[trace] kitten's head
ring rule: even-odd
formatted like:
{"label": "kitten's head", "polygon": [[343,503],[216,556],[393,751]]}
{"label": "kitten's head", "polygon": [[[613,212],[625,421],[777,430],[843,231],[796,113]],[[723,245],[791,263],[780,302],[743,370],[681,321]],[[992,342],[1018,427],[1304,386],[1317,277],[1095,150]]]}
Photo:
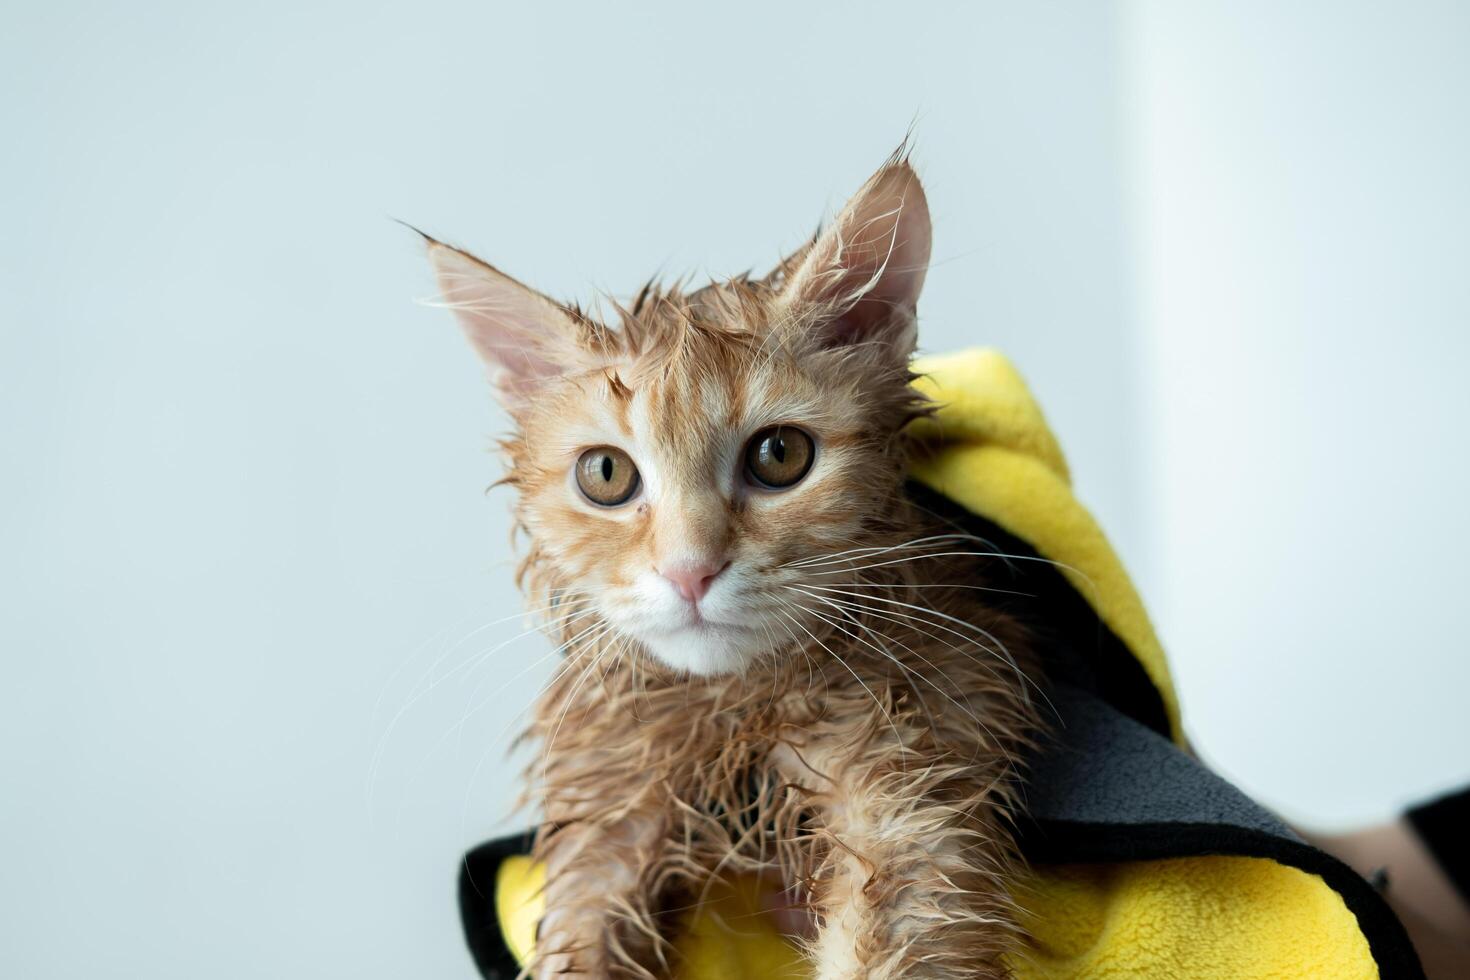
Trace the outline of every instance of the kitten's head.
{"label": "kitten's head", "polygon": [[431,240],[430,253],[442,293],[487,366],[516,427],[507,447],[519,521],[532,537],[527,569],[538,592],[580,600],[584,626],[599,621],[670,667],[702,675],[737,672],[761,657],[822,633],[822,589],[836,584],[829,555],[887,543],[895,532],[903,474],[902,428],[923,409],[909,385],[916,305],[930,254],[930,219],[921,187],[908,162],[895,158],[870,179],[828,228],[762,280],[742,278],[687,292],[647,289],[610,324],[558,304],[465,253]]}

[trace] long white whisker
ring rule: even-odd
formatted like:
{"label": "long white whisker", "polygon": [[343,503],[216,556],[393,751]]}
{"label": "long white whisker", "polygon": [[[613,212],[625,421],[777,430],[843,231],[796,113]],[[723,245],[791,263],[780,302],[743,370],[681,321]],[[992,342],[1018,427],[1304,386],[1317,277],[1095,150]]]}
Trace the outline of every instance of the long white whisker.
{"label": "long white whisker", "polygon": [[[1004,744],[975,712],[938,686],[934,681],[901,661],[890,652],[868,643],[873,647],[910,675],[924,681],[958,708],[986,733],[994,747],[1000,750],[1010,764],[1014,762]],[[834,608],[856,626],[872,635],[897,643],[907,652],[917,657],[940,676],[948,679],[947,674],[936,665],[903,642],[879,633],[862,623],[850,612],[834,602],[822,600]],[[938,726],[926,703],[920,695],[920,702],[929,718],[931,726],[937,730]],[[840,630],[841,626],[814,610],[807,610]],[[843,631],[855,639],[862,639],[844,629]]]}
{"label": "long white whisker", "polygon": [[1031,598],[1035,598],[1036,594],[1026,592],[982,586],[945,583],[874,583],[861,582],[857,583],[845,583],[849,588],[883,589],[908,589],[917,590],[921,589],[964,590],[989,592]]}
{"label": "long white whisker", "polygon": [[956,533],[935,535],[910,540],[887,546],[873,546],[861,547],[825,555],[813,556],[786,563],[776,567],[787,568],[813,567],[840,563],[844,556],[862,554],[865,559],[893,551],[910,549],[933,542],[957,540],[974,540],[993,548],[992,544],[969,535]]}
{"label": "long white whisker", "polygon": [[924,554],[893,559],[866,565],[856,566],[812,573],[816,575],[844,574],[923,560],[951,557],[999,558],[1009,561],[1024,561],[1041,563],[1072,572],[1087,582],[1090,588],[1094,588],[1090,578],[1072,566],[1038,556],[1013,555],[1000,552],[955,551]]}
{"label": "long white whisker", "polygon": [[[789,636],[794,647],[801,652],[808,666],[808,686],[806,694],[810,698],[811,689],[814,685],[815,675],[817,671],[816,663],[810,653],[791,629],[784,621],[776,620],[777,624],[781,626]],[[781,611],[782,607],[799,608],[790,600],[784,597],[777,597],[780,603],[776,611]],[[830,690],[830,686],[827,682],[825,673],[823,673],[825,690]]]}
{"label": "long white whisker", "polygon": [[544,785],[554,751],[554,746],[563,723],[576,701],[576,697],[582,685],[607,651],[600,643],[603,636],[612,630],[610,624],[607,629],[595,636],[593,641],[599,644],[598,651],[591,661],[582,671],[568,694],[552,733],[543,751],[543,757],[540,781]]}
{"label": "long white whisker", "polygon": [[[840,622],[813,609],[808,608],[807,612],[856,641],[870,648],[894,664],[907,674],[919,676],[916,671],[904,664],[889,651],[864,637],[858,635],[845,627]],[[919,698],[919,702],[929,720],[930,728],[937,732],[939,728],[936,718],[921,694],[916,689],[915,694]],[[862,624],[848,612],[832,603],[828,603],[852,623],[870,634],[888,639]]]}
{"label": "long white whisker", "polygon": [[406,701],[392,717],[380,736],[369,764],[368,785],[368,795],[370,800],[384,753],[398,725],[416,703],[431,693],[438,687],[460,674],[472,671],[496,653],[511,644],[558,624],[563,624],[568,618],[575,619],[587,615],[590,610],[570,612],[566,616],[547,624],[538,624],[489,648],[464,661],[433,681]]}
{"label": "long white whisker", "polygon": [[1000,678],[994,666],[960,646],[945,638],[913,624],[920,623],[956,637],[969,646],[974,647],[997,659],[1001,659],[994,651],[973,637],[931,620],[911,614],[881,609],[844,599],[836,599],[803,590],[798,587],[790,587],[812,598],[830,602],[858,611],[875,618],[907,628],[944,644],[952,651],[958,653],[985,670],[993,677]]}
{"label": "long white whisker", "polygon": [[[870,688],[850,665],[795,617],[789,617],[793,623],[821,647],[849,672],[874,702],[880,712],[889,723],[901,753],[906,745],[890,714]],[[797,608],[809,613],[812,611],[795,603]]]}
{"label": "long white whisker", "polygon": [[[539,666],[551,657],[565,651],[565,645],[559,645],[521,670],[516,676],[504,682],[496,692],[470,707],[479,691],[478,685],[457,722],[442,733],[423,755],[423,760],[427,761],[446,742],[457,732],[462,731],[472,717],[485,707],[495,702],[498,695],[517,679]],[[554,625],[565,626],[568,622],[583,618],[595,612],[593,608],[574,614],[569,614],[540,628],[548,628]],[[583,630],[583,634],[598,627],[600,620]],[[491,744],[495,744],[504,734],[503,730]],[[493,649],[480,656],[486,658],[495,651]],[[417,777],[416,773],[410,780],[410,788]]]}
{"label": "long white whisker", "polygon": [[[834,587],[810,586],[821,592],[856,596],[861,599],[899,606],[937,617],[970,629],[995,645],[995,650],[971,638],[965,637],[967,641],[1002,660],[1023,683],[1022,694],[1029,700],[1033,692],[1038,693],[1047,701],[1044,691],[1029,677],[1002,642],[990,632],[975,624],[941,612],[935,609],[863,593],[855,593]],[[937,629],[952,633],[956,632],[936,622],[918,617],[904,617],[916,618]],[[856,608],[865,608],[876,615],[877,610],[844,600],[838,600],[848,602]],[[789,587],[801,592],[806,590],[799,587]]]}
{"label": "long white whisker", "polygon": [[[516,711],[494,737],[489,741],[477,760],[468,780],[461,806],[460,824],[462,837],[468,820],[469,806],[479,774],[493,750],[522,716],[538,702],[541,696],[569,672],[585,656],[591,652],[592,646],[574,652],[541,688],[537,695]],[[558,649],[567,649],[563,646]]]}
{"label": "long white whisker", "polygon": [[[873,601],[896,606],[935,616],[974,632],[997,644],[1004,652],[1004,646],[991,634],[980,626],[966,620],[939,611],[932,608],[872,594],[852,591],[841,587],[816,585],[786,587],[803,591],[812,590],[816,592],[850,596],[866,601]],[[991,652],[1010,661],[1009,655],[992,650]]]}
{"label": "long white whisker", "polygon": [[[580,638],[596,629],[603,623],[599,620],[564,643],[557,644],[555,648],[524,668],[514,676],[504,682],[493,692],[476,703],[481,685],[477,684],[466,703],[466,707],[457,723],[441,736],[440,742],[463,729],[473,716],[487,706],[496,702],[499,696],[515,682],[552,657],[562,654]],[[574,616],[564,617],[557,623],[563,628],[570,623],[595,613],[596,609],[588,609]]]}
{"label": "long white whisker", "polygon": [[[555,602],[534,610],[525,610],[482,624],[463,636],[439,655],[424,671],[409,689],[410,698],[419,692],[419,688],[436,672],[441,663],[467,642],[491,628],[514,620],[542,614],[558,608]],[[591,602],[590,598],[576,602]]]}

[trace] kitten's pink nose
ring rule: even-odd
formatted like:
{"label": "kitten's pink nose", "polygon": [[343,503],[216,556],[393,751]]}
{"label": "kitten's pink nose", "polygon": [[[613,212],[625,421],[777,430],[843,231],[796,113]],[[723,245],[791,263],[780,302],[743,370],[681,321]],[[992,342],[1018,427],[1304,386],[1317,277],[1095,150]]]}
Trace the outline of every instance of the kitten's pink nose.
{"label": "kitten's pink nose", "polygon": [[728,566],[729,562],[719,563],[699,561],[674,561],[659,566],[656,571],[673,584],[681,596],[688,601],[696,603],[707,593],[714,579]]}

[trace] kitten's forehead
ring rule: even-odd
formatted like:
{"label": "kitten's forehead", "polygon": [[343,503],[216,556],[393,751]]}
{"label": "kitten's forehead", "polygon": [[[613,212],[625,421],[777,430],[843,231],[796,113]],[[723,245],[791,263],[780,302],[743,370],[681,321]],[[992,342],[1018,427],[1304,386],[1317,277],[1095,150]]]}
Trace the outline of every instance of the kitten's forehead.
{"label": "kitten's forehead", "polygon": [[633,397],[646,401],[649,414],[663,425],[662,432],[670,437],[724,428],[739,428],[753,424],[820,416],[823,408],[820,382],[787,352],[766,351],[754,344],[733,350],[723,345],[693,344],[683,357],[666,361],[645,374]]}
{"label": "kitten's forehead", "polygon": [[750,433],[746,431],[771,411],[781,409],[774,369],[768,366],[752,368],[750,361],[705,360],[695,369],[668,370],[648,375],[644,383],[630,391],[628,412],[635,440],[646,456],[656,457],[663,485],[669,489],[699,485],[709,482],[712,476],[732,471],[734,458]]}

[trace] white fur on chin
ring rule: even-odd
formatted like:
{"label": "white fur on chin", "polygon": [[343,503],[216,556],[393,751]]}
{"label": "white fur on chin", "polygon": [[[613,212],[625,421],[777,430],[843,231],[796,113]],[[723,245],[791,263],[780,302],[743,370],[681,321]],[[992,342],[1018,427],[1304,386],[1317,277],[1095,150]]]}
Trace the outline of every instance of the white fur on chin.
{"label": "white fur on chin", "polygon": [[642,642],[650,654],[668,667],[697,676],[709,677],[739,673],[749,666],[769,645],[769,638],[756,630],[718,624],[704,624],[680,629],[644,638]]}

